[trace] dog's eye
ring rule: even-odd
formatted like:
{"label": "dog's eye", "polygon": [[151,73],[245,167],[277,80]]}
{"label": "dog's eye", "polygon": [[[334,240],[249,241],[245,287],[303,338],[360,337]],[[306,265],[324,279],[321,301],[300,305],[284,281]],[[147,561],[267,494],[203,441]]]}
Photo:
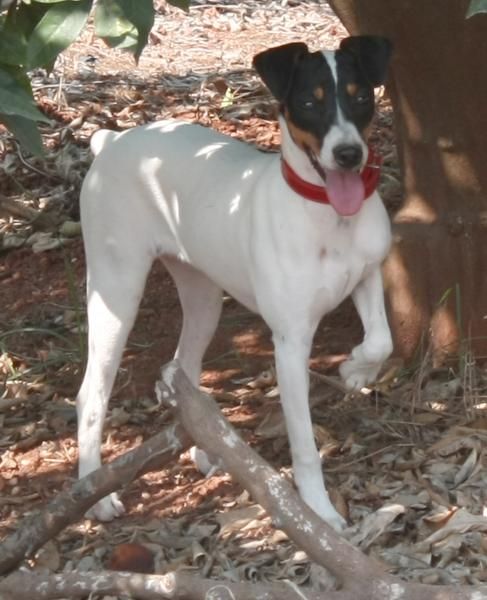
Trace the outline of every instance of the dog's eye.
{"label": "dog's eye", "polygon": [[365,92],[359,92],[354,98],[355,102],[362,105],[368,103],[370,100],[370,95]]}
{"label": "dog's eye", "polygon": [[301,102],[302,109],[303,108],[307,110],[313,109],[315,106],[315,101],[311,99],[309,99]]}

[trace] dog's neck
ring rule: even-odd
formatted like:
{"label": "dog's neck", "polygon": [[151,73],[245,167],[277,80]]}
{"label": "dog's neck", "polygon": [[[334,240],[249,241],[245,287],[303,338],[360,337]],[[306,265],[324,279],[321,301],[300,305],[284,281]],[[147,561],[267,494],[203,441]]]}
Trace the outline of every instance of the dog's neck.
{"label": "dog's neck", "polygon": [[298,147],[292,138],[289,131],[285,120],[283,116],[279,115],[278,120],[279,120],[281,135],[281,154],[284,159],[292,169],[296,173],[303,179],[308,182],[317,185],[324,186],[324,182],[312,165],[308,157],[302,149]]}

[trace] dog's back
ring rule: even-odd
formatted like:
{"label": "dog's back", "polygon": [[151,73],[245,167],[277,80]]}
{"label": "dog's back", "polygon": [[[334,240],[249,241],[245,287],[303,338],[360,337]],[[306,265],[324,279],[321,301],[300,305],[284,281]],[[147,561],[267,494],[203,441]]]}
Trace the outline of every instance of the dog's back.
{"label": "dog's back", "polygon": [[112,253],[114,240],[106,237],[107,225],[117,231],[122,242],[143,245],[152,258],[159,256],[175,256],[205,272],[251,308],[256,309],[255,302],[248,294],[249,284],[242,266],[249,263],[249,229],[255,226],[255,205],[259,203],[258,212],[262,211],[269,200],[260,183],[264,179],[267,185],[280,176],[275,156],[264,154],[252,146],[198,125],[175,121],[163,121],[121,133],[101,131],[93,136],[92,147],[96,157],[84,182],[81,194],[81,217],[87,254]]}

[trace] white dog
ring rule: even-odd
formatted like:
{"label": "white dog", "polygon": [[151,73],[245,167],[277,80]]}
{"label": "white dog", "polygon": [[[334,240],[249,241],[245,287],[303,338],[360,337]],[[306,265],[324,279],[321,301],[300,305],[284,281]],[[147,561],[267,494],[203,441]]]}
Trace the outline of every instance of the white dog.
{"label": "white dog", "polygon": [[[121,133],[101,131],[93,135],[92,148],[96,157],[85,179],[81,195],[81,213],[87,264],[89,359],[78,399],[79,473],[82,477],[100,466],[101,434],[108,401],[127,338],[133,324],[151,263],[160,257],[176,283],[184,315],[176,356],[195,387],[199,382],[203,354],[217,326],[221,309],[222,288],[251,310],[259,312],[272,330],[280,392],[291,448],[295,481],[305,503],[338,530],[345,522],[330,502],[324,483],[321,462],[314,441],[308,401],[308,364],[313,336],[321,318],[351,294],[364,325],[365,338],[339,370],[349,388],[356,389],[373,380],[393,347],[384,309],[381,264],[390,246],[390,223],[376,188],[378,170],[364,138],[374,112],[374,87],[383,83],[390,54],[390,42],[379,37],[353,37],[345,39],[337,51],[309,52],[305,44],[294,43],[264,51],[255,57],[254,66],[280,105],[282,156],[264,153],[251,146],[197,125],[166,120]],[[124,512],[120,501],[114,493],[93,507],[93,515],[106,521]]]}

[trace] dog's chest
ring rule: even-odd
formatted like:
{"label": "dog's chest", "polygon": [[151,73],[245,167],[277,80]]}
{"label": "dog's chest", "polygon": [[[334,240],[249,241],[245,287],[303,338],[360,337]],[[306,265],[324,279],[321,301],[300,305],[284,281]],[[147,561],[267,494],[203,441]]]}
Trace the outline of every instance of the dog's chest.
{"label": "dog's chest", "polygon": [[345,299],[369,273],[374,268],[381,263],[389,248],[390,238],[388,221],[380,203],[380,211],[372,206],[362,219],[352,220],[339,218],[333,224],[325,223],[308,232],[307,241],[304,245],[306,251],[299,258],[300,264],[295,264],[294,269],[303,273],[297,276],[295,286],[308,287],[308,293],[314,312],[321,315],[333,309]]}
{"label": "dog's chest", "polygon": [[357,246],[353,237],[348,237],[344,235],[334,235],[329,239],[324,241],[319,247],[313,267],[316,273],[313,278],[315,291],[314,302],[324,312],[332,309],[348,296],[366,274],[370,265],[364,258],[363,254]]}

